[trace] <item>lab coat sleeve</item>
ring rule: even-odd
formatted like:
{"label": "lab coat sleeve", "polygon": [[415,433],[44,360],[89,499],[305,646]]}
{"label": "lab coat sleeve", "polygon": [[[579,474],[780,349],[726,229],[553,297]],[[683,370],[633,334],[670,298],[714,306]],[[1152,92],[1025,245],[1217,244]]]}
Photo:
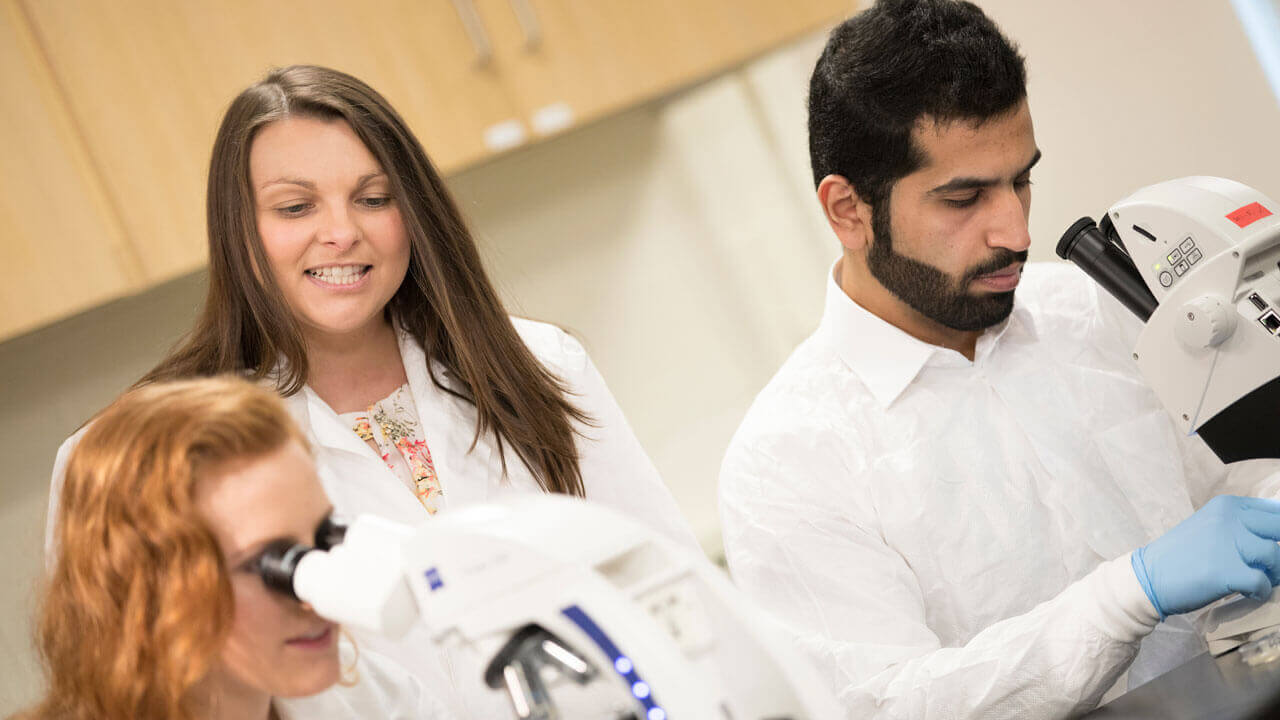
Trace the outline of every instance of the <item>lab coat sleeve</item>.
{"label": "lab coat sleeve", "polygon": [[823,667],[850,718],[910,719],[1064,717],[1093,707],[1132,661],[1140,641],[1156,624],[1157,616],[1133,575],[1127,555],[1105,564],[1030,611],[988,626],[962,647],[944,647],[927,623],[925,598],[908,564],[880,536],[873,513],[851,513],[830,498],[813,496],[811,479],[788,476],[784,469],[800,467],[833,477],[842,472],[837,452],[824,452],[820,439],[808,438],[807,452],[829,460],[796,465],[771,456],[767,447],[732,446],[721,473],[720,496],[727,557],[734,582],[793,629],[797,643]]}
{"label": "lab coat sleeve", "polygon": [[64,441],[60,446],[55,457],[52,473],[46,520],[46,525],[44,549],[46,567],[52,567],[56,554],[56,542],[57,524],[60,502],[60,497],[64,483],[67,466],[71,455],[88,426],[85,426]]}
{"label": "lab coat sleeve", "polygon": [[1232,495],[1271,498],[1280,498],[1280,461],[1272,459],[1262,459],[1237,462],[1226,465],[1214,454],[1198,435],[1183,435],[1170,419],[1170,432],[1175,435],[1188,485],[1188,494],[1197,509],[1217,495]]}
{"label": "lab coat sleeve", "polygon": [[694,534],[671,493],[639,442],[600,373],[578,341],[557,328],[552,328],[558,336],[560,367],[552,367],[568,385],[572,401],[592,419],[591,425],[577,427],[582,434],[578,439],[580,466],[587,499],[609,506],[643,522],[701,556],[702,552]]}
{"label": "lab coat sleeve", "polygon": [[1224,465],[1197,436],[1181,438],[1181,447],[1193,501],[1197,509],[1216,495],[1232,495],[1271,498],[1280,498],[1280,464],[1273,460],[1259,460],[1245,461]]}

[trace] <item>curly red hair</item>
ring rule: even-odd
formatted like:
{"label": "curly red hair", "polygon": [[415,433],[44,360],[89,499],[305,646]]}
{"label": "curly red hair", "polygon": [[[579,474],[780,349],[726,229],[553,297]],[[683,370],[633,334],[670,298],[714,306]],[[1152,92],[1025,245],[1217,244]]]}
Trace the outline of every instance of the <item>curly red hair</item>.
{"label": "curly red hair", "polygon": [[226,461],[266,454],[291,441],[307,444],[275,393],[238,378],[221,377],[150,384],[125,393],[91,422],[69,460],[59,506],[56,561],[48,577],[35,639],[45,667],[49,694],[26,717],[108,720],[190,720],[195,714],[199,683],[215,664],[234,618],[234,601],[220,548],[194,504],[195,485],[204,473]]}

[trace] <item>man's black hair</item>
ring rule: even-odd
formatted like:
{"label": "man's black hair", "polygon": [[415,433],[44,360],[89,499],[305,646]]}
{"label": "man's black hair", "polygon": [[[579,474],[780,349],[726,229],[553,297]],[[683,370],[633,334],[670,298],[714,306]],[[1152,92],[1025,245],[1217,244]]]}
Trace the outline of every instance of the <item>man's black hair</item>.
{"label": "man's black hair", "polygon": [[893,183],[922,166],[926,158],[910,139],[915,122],[925,117],[939,121],[984,121],[1012,109],[1027,96],[1024,59],[990,19],[973,3],[954,0],[880,0],[871,8],[845,21],[833,31],[811,77],[809,100],[809,144],[815,187],[826,175],[835,174],[846,177],[860,197],[874,207],[887,198]]}

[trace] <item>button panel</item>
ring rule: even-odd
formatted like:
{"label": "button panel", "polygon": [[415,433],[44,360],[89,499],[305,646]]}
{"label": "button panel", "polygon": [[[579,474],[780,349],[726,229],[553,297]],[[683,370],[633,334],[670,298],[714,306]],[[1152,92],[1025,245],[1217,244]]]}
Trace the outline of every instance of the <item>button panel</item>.
{"label": "button panel", "polygon": [[1183,238],[1177,247],[1173,248],[1165,258],[1168,262],[1168,269],[1162,269],[1158,264],[1156,268],[1159,272],[1157,278],[1161,286],[1165,288],[1171,287],[1176,278],[1183,276],[1190,270],[1193,265],[1203,259],[1203,255],[1196,245],[1193,237],[1189,235]]}

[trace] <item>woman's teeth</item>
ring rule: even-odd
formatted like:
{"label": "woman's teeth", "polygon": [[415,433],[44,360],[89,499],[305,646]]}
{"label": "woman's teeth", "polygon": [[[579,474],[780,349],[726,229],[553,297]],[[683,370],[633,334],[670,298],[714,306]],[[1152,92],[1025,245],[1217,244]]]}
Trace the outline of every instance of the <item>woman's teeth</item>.
{"label": "woman's teeth", "polygon": [[312,269],[305,271],[309,275],[329,284],[346,285],[355,283],[364,275],[371,266],[363,265],[350,265],[348,266],[334,266]]}

